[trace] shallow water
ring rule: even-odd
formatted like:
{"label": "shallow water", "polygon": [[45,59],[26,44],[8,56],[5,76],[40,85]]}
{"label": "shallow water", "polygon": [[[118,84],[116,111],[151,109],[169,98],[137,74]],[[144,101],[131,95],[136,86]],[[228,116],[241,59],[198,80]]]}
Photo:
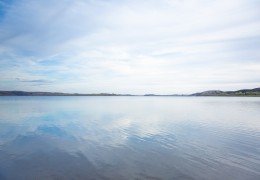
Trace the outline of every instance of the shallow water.
{"label": "shallow water", "polygon": [[163,179],[186,180],[260,180],[260,98],[254,97],[0,97],[0,179],[108,179]]}

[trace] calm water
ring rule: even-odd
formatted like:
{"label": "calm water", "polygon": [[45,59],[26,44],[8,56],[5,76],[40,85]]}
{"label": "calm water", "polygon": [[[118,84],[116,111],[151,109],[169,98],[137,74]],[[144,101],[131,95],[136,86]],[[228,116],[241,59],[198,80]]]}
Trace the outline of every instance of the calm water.
{"label": "calm water", "polygon": [[187,180],[260,180],[260,98],[240,97],[99,97],[0,97],[0,179],[16,179],[20,180],[39,179],[162,179]]}

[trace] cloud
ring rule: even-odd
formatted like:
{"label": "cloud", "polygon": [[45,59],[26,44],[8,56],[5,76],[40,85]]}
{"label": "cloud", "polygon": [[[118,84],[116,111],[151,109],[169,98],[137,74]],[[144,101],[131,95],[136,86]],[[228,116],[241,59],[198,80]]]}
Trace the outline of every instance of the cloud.
{"label": "cloud", "polygon": [[38,86],[39,84],[41,85],[50,84],[54,82],[48,80],[42,79],[37,79],[29,80],[25,80],[18,78],[15,79],[19,81],[19,82],[32,83],[37,83]]}
{"label": "cloud", "polygon": [[43,80],[47,79],[54,83],[46,83],[45,90],[71,92],[97,92],[136,93],[140,94],[145,93],[188,93],[208,89],[216,89],[229,90],[243,88],[259,87],[260,67],[260,23],[259,19],[260,3],[254,0],[208,1],[203,0],[195,1],[179,1],[163,0],[159,1],[115,0],[106,1],[102,0],[58,1],[50,0],[28,1],[20,1],[14,1],[1,9],[0,22],[0,61],[1,89],[43,90],[42,87],[32,86],[33,82],[29,83],[18,83],[15,78],[38,80]]}

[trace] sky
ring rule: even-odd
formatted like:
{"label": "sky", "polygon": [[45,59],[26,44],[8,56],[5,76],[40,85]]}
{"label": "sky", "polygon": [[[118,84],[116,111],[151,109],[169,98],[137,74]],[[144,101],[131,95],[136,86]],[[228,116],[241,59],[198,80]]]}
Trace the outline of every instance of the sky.
{"label": "sky", "polygon": [[99,93],[144,94],[148,93],[163,94],[186,94],[208,90],[234,90],[260,87],[260,0],[254,0],[117,0],[0,0],[0,90],[46,91],[51,92],[86,93]]}

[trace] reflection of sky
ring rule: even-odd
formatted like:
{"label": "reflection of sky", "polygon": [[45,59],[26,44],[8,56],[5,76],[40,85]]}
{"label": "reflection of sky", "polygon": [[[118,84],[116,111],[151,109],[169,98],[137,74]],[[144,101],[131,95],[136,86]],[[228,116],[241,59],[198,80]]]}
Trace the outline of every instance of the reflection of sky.
{"label": "reflection of sky", "polygon": [[[175,168],[173,161],[178,161],[179,169],[175,169],[177,174],[185,171],[195,164],[198,168],[206,168],[206,165],[216,169],[216,163],[221,163],[230,168],[230,172],[235,171],[236,164],[240,162],[241,173],[251,173],[257,176],[259,169],[256,165],[260,164],[259,153],[260,145],[258,140],[260,136],[259,112],[260,98],[229,98],[228,102],[223,98],[192,98],[126,97],[21,97],[15,99],[2,97],[0,103],[0,149],[1,153],[0,160],[10,163],[17,161],[26,161],[30,158],[40,158],[42,154],[47,157],[55,153],[61,154],[61,159],[69,160],[83,156],[88,159],[82,163],[92,164],[90,166],[101,168],[109,176],[113,176],[107,171],[116,168],[127,168],[129,172],[119,169],[118,176],[125,175],[133,175],[137,170],[145,167],[148,172],[153,172],[156,178],[156,168],[164,167],[165,177],[171,177],[170,169]],[[0,178],[1,170],[7,167],[0,162]],[[152,165],[153,158],[157,158],[158,164]],[[194,171],[190,172],[193,176],[202,177]],[[229,173],[223,170],[223,174]],[[31,164],[36,163],[31,160]],[[142,159],[146,162],[141,163]],[[144,174],[139,176],[148,176]]]}
{"label": "reflection of sky", "polygon": [[[89,102],[79,100],[79,103],[72,100],[66,102],[46,101],[40,103],[36,100],[22,102],[22,100],[15,103],[12,100],[9,104],[4,101],[1,110],[1,129],[2,127],[1,135],[6,137],[13,136],[29,132],[40,132],[45,128],[45,132],[49,128],[51,132],[55,134],[61,128],[69,134],[82,138],[90,138],[90,135],[96,132],[96,135],[103,134],[120,133],[122,136],[123,132],[138,134],[138,136],[147,136],[168,133],[173,128],[180,127],[181,124],[191,125],[194,127],[203,125],[210,126],[230,128],[237,126],[243,126],[243,128],[255,128],[254,131],[259,130],[259,122],[255,119],[259,116],[252,116],[252,118],[248,118],[247,123],[243,123],[244,119],[248,117],[250,112],[259,115],[258,109],[254,106],[254,102],[232,102],[223,104],[221,101],[206,101],[201,103],[179,100],[175,103],[160,100],[153,104],[155,100],[151,100],[151,105],[149,101],[143,103],[143,108],[134,101],[130,102],[129,106],[134,105],[128,109],[127,105],[121,106],[116,106],[122,101],[112,102],[114,106],[103,105],[100,100],[93,104],[93,99]],[[239,114],[233,114],[234,111],[238,111]],[[217,113],[217,116],[212,116],[212,113]],[[214,109],[214,106],[218,106],[218,109]],[[204,110],[205,106],[207,106],[207,111]],[[236,118],[229,118],[233,115]],[[70,104],[74,102],[79,104]],[[229,107],[229,111],[225,110]],[[187,111],[190,113],[183,113]]]}
{"label": "reflection of sky", "polygon": [[[136,100],[132,100],[126,105],[121,105],[125,100],[106,99],[104,103],[111,101],[112,105],[103,104],[102,99],[94,100],[93,98],[87,101],[79,99],[76,101],[72,99],[68,101],[61,101],[47,100],[39,102],[37,98],[30,101],[21,99],[16,102],[7,100],[1,102],[1,141],[10,138],[14,138],[19,135],[24,135],[27,133],[33,133],[48,134],[54,136],[65,136],[65,134],[75,137],[112,145],[120,144],[124,143],[128,136],[135,135],[141,137],[149,137],[155,135],[175,134],[183,127],[184,132],[179,133],[190,133],[190,130],[195,128],[200,129],[204,126],[218,130],[222,127],[232,131],[240,127],[240,131],[250,129],[254,132],[259,131],[259,121],[256,120],[259,116],[258,108],[259,102],[251,102],[235,101],[223,104],[223,101],[215,101],[207,100],[200,102],[185,101],[181,99],[176,99],[173,101],[158,99],[145,100],[142,104]],[[212,116],[213,112],[216,115]],[[247,119],[246,123],[243,121]],[[218,109],[215,109],[217,105]]]}

